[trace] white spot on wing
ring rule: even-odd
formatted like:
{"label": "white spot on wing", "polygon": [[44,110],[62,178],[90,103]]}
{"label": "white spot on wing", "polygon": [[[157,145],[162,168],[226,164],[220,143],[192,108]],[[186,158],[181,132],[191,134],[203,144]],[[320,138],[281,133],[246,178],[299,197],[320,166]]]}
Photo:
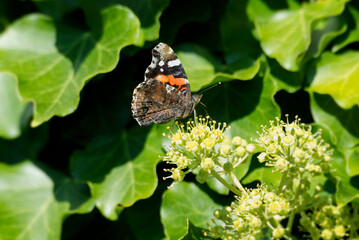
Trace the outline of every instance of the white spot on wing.
{"label": "white spot on wing", "polygon": [[163,68],[160,68],[160,71],[163,72],[164,71]]}
{"label": "white spot on wing", "polygon": [[176,59],[174,60],[168,61],[167,65],[168,63],[168,67],[171,67],[178,66],[182,63],[178,60],[180,59]]}
{"label": "white spot on wing", "polygon": [[163,66],[164,65],[164,61],[161,60],[159,63],[159,66]]}

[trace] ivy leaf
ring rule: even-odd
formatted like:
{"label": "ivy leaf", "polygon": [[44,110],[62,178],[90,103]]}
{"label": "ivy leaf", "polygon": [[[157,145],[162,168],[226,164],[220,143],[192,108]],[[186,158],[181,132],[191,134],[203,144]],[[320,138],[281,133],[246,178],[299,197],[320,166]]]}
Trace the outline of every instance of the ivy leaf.
{"label": "ivy leaf", "polygon": [[[202,98],[203,103],[210,108],[208,110],[210,116],[218,122],[226,122],[231,128],[227,132],[230,138],[235,136],[239,136],[248,140],[251,138],[258,138],[256,131],[260,130],[260,125],[268,123],[269,119],[273,119],[278,116],[280,116],[280,111],[278,105],[274,102],[273,97],[276,91],[275,86],[269,74],[266,74],[264,78],[257,77],[250,81],[234,81],[227,83],[225,83],[211,90],[209,95],[207,91]],[[197,107],[199,114],[201,113],[201,108]]]}
{"label": "ivy leaf", "polygon": [[274,171],[274,167],[258,167],[260,168],[255,168],[254,170],[249,172],[242,181],[244,183],[242,184],[247,184],[251,183],[255,181],[258,181],[274,187],[280,186],[279,185],[281,177],[281,173],[278,171]]}
{"label": "ivy leaf", "polygon": [[353,147],[359,143],[359,130],[357,122],[357,119],[359,119],[359,110],[358,105],[348,110],[345,110],[339,107],[329,95],[322,95],[315,93],[311,93],[311,111],[313,115],[315,122],[328,128],[333,139],[332,140],[333,144],[337,146],[340,151],[344,151],[344,149],[348,149]]}
{"label": "ivy leaf", "polygon": [[313,30],[311,38],[311,42],[306,54],[305,58],[308,59],[313,58],[317,58],[330,43],[334,39],[338,36],[345,32],[347,25],[342,16],[336,16],[318,20],[313,23]]}
{"label": "ivy leaf", "polygon": [[280,63],[283,68],[292,71],[298,71],[306,51],[308,50],[311,40],[310,36],[311,32],[312,23],[316,20],[340,14],[344,9],[346,0],[342,0],[338,1],[334,0],[328,1],[319,1],[307,3],[304,3],[300,9],[290,10],[285,10],[277,11],[272,14],[268,14],[254,18],[254,22],[258,35],[262,49],[269,57],[274,58]]}
{"label": "ivy leaf", "polygon": [[138,200],[147,198],[152,195],[157,185],[156,166],[159,160],[158,156],[162,151],[161,141],[163,128],[154,126],[149,133],[143,128],[137,127],[119,136],[97,137],[85,150],[76,152],[72,157],[71,162],[72,173],[75,178],[89,183],[95,203],[104,216],[112,220],[117,219],[116,208],[120,205],[126,207],[130,206]]}
{"label": "ivy leaf", "polygon": [[208,237],[205,237],[203,233],[204,229],[202,228],[196,227],[192,222],[187,219],[187,233],[181,238],[179,239],[184,240],[195,240],[208,239]]}
{"label": "ivy leaf", "polygon": [[[348,9],[345,13],[346,20],[348,24],[348,29],[346,33],[338,37],[338,38],[332,48],[332,52],[337,52],[345,47],[350,44],[355,42],[359,42],[359,10],[353,6],[349,5]],[[351,3],[354,4],[354,2]]]}
{"label": "ivy leaf", "polygon": [[359,156],[359,146],[356,146],[355,148],[351,150],[350,154],[347,155],[350,157],[348,157],[346,161],[347,161],[347,169],[348,175],[352,177],[358,175],[359,175],[359,166],[358,162]]}
{"label": "ivy leaf", "polygon": [[234,0],[236,1],[231,1],[227,4],[225,12],[221,21],[220,27],[222,36],[226,62],[229,64],[236,64],[239,69],[249,69],[253,68],[258,70],[260,63],[258,59],[260,57],[261,53],[259,46],[259,42],[253,37],[251,24],[246,13],[246,6],[247,2],[242,0]]}
{"label": "ivy leaf", "polygon": [[17,80],[15,76],[8,73],[0,73],[0,116],[2,116],[0,119],[0,136],[4,138],[9,139],[15,138],[19,136],[21,132],[20,126],[21,118],[25,108],[25,104],[22,103],[20,95],[17,88]]}
{"label": "ivy leaf", "polygon": [[64,116],[75,111],[79,101],[79,93],[86,80],[99,73],[107,72],[113,69],[118,61],[120,49],[135,42],[138,36],[139,22],[135,15],[128,8],[121,6],[114,6],[101,11],[101,17],[102,29],[96,28],[91,32],[80,31],[63,25],[56,26],[46,16],[38,14],[27,15],[13,23],[0,37],[0,54],[5,61],[0,61],[0,70],[10,71],[18,75],[20,92],[24,100],[35,102],[34,118],[31,126],[37,126],[55,115]]}
{"label": "ivy leaf", "polygon": [[126,0],[120,0],[120,4],[126,5],[138,16],[141,23],[141,34],[142,38],[146,41],[153,41],[159,38],[160,24],[160,20],[161,15],[164,10],[169,4],[170,0],[144,0],[140,1]]}
{"label": "ivy leaf", "polygon": [[324,53],[316,64],[315,69],[315,73],[309,87],[309,91],[310,91],[322,94],[330,94],[336,102],[341,108],[348,109],[352,108],[355,105],[359,105],[359,81],[357,81],[359,74],[359,51],[348,51],[341,54],[335,54],[328,52]]}
{"label": "ivy leaf", "polygon": [[352,178],[351,179],[346,170],[346,167],[344,167],[346,164],[344,157],[339,151],[334,151],[333,158],[334,160],[331,162],[332,168],[331,174],[336,178],[337,182],[336,187],[337,189],[335,195],[336,201],[338,205],[342,206],[347,204],[355,199],[359,200],[359,187],[354,179],[356,177]]}
{"label": "ivy leaf", "polygon": [[185,70],[187,75],[190,82],[191,90],[195,92],[201,89],[202,87],[215,84],[215,83],[222,82],[230,81],[236,79],[245,80],[249,80],[253,78],[259,70],[260,63],[251,65],[244,69],[238,68],[234,66],[221,64],[217,59],[204,48],[197,45],[191,44],[185,44],[180,47],[176,53],[178,57],[181,61]]}
{"label": "ivy leaf", "polygon": [[163,195],[161,210],[161,216],[162,222],[165,228],[165,235],[170,239],[178,239],[187,233],[187,219],[197,226],[205,228],[207,223],[209,223],[215,209],[222,207],[221,206],[213,202],[213,200],[205,193],[198,188],[195,184],[183,182],[181,184],[177,184],[173,187],[165,192]]}
{"label": "ivy leaf", "polygon": [[[79,192],[79,189],[75,189],[73,184],[69,184],[65,185],[60,182],[54,183],[47,173],[29,161],[24,161],[15,165],[7,165],[0,162],[0,238],[5,240],[9,239],[60,239],[61,232],[62,220],[65,214],[71,211],[75,213],[87,212],[91,210],[91,201]],[[73,187],[70,194],[67,190],[70,185]],[[77,199],[73,202],[69,197]],[[56,180],[65,179],[61,177]]]}

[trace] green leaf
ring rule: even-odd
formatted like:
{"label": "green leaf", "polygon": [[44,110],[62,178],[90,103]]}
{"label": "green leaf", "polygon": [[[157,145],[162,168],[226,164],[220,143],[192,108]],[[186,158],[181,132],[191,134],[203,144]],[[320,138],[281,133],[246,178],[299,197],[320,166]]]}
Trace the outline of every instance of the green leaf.
{"label": "green leaf", "polygon": [[344,10],[345,2],[348,0],[332,0],[328,1],[319,1],[307,3],[304,3],[300,9],[292,10],[285,10],[277,11],[272,14],[268,14],[254,18],[254,22],[263,51],[270,57],[275,58],[282,66],[284,68],[291,71],[298,71],[306,51],[308,50],[311,40],[310,36],[311,32],[312,23],[316,20],[340,14]]}
{"label": "green leaf", "polygon": [[97,74],[111,71],[117,64],[119,57],[119,51],[125,46],[133,43],[137,40],[139,28],[139,21],[128,8],[121,6],[114,6],[101,11],[101,25],[97,25],[92,32],[80,31],[73,28],[61,25],[56,26],[47,17],[37,14],[28,15],[14,22],[0,37],[0,56],[7,61],[0,61],[0,70],[5,70],[13,72],[18,76],[20,93],[26,101],[31,101],[35,102],[34,118],[31,126],[37,126],[55,115],[64,116],[75,111],[79,101],[79,93],[83,86],[85,81]]}
{"label": "green leaf", "polygon": [[342,16],[329,17],[325,19],[321,19],[314,22],[313,26],[313,30],[311,38],[311,42],[308,50],[305,57],[306,59],[313,58],[317,58],[323,51],[331,42],[335,38],[343,33],[347,29],[347,25]]}
{"label": "green leaf", "polygon": [[333,161],[331,163],[331,170],[332,168],[331,174],[335,177],[337,181],[336,186],[337,189],[335,195],[336,201],[338,205],[342,206],[347,204],[355,199],[359,200],[359,190],[358,185],[354,179],[354,177],[352,181],[346,170],[346,163],[343,155],[338,151],[334,151],[333,157]]}
{"label": "green leaf", "polygon": [[60,239],[62,220],[64,213],[68,207],[67,203],[58,201],[55,196],[53,191],[54,185],[51,179],[42,171],[29,161],[26,161],[16,165],[7,165],[0,162],[0,202],[1,206],[0,211],[0,238],[4,240],[20,239],[24,240],[29,239]]}
{"label": "green leaf", "polygon": [[215,83],[222,82],[230,81],[236,79],[245,80],[249,80],[253,78],[259,70],[260,64],[248,65],[245,66],[249,68],[238,68],[234,65],[223,65],[210,53],[206,49],[194,44],[185,44],[180,47],[176,53],[178,57],[181,61],[186,72],[190,82],[191,90],[195,92],[201,89],[202,87],[215,84]]}
{"label": "green leaf", "polygon": [[204,229],[202,228],[196,227],[192,222],[187,219],[187,233],[181,238],[179,239],[184,240],[195,240],[206,239],[210,239],[207,237],[205,237],[203,233]]}
{"label": "green leaf", "polygon": [[213,216],[213,212],[221,206],[213,202],[213,200],[205,193],[198,188],[195,184],[183,182],[181,184],[177,184],[163,194],[161,210],[161,216],[162,222],[165,228],[165,235],[170,239],[178,239],[187,233],[187,219],[197,226],[205,228],[207,222],[208,224]]}
{"label": "green leaf", "polygon": [[274,171],[274,167],[258,167],[260,168],[256,168],[252,171],[247,174],[243,180],[242,179],[243,184],[247,184],[251,183],[255,181],[259,181],[260,183],[264,183],[271,186],[276,187],[279,185],[281,177],[281,173],[278,171]]}
{"label": "green leaf", "polygon": [[[158,239],[164,239],[163,229],[160,218],[160,208],[162,195],[164,191],[168,187],[169,183],[168,181],[160,181],[158,186],[154,195],[147,199],[136,202],[134,205],[124,211],[127,220],[137,240]],[[148,219],[151,219],[151,222],[149,223]],[[141,231],[138,230],[141,229]]]}
{"label": "green leaf", "polygon": [[339,106],[345,109],[350,109],[355,105],[359,105],[359,81],[357,81],[359,76],[359,51],[348,51],[341,54],[335,54],[328,52],[324,53],[316,64],[315,67],[315,73],[309,87],[309,91],[324,94],[330,94]]}
{"label": "green leaf", "polygon": [[356,146],[355,148],[351,150],[350,154],[347,155],[350,156],[346,159],[347,165],[346,164],[347,168],[348,175],[352,177],[358,175],[359,175],[359,146]]}
{"label": "green leaf", "polygon": [[154,126],[147,135],[147,129],[138,127],[125,132],[119,136],[99,137],[92,142],[85,150],[76,152],[72,157],[71,162],[72,172],[75,178],[89,183],[93,197],[97,206],[104,216],[112,220],[117,219],[116,209],[119,204],[125,207],[130,206],[138,200],[147,198],[152,195],[157,185],[156,166],[159,160],[158,156],[162,151],[162,144],[161,146],[163,128]]}
{"label": "green leaf", "polygon": [[120,0],[120,4],[126,5],[138,16],[141,23],[141,34],[145,41],[151,41],[155,40],[159,38],[160,24],[159,20],[163,11],[169,4],[170,0],[144,0],[140,1],[126,0]]}
{"label": "green leaf", "polygon": [[[209,115],[218,122],[226,122],[231,128],[227,132],[230,138],[237,136],[243,137],[249,141],[250,138],[258,138],[256,131],[260,130],[260,124],[268,124],[268,121],[280,115],[280,110],[276,103],[274,102],[275,86],[268,73],[263,79],[257,77],[250,81],[233,81],[229,83],[225,83],[215,88],[210,90],[210,95],[207,91],[202,98],[203,103],[208,106]],[[200,113],[201,108],[197,107],[198,112]]]}
{"label": "green leaf", "polygon": [[293,93],[297,91],[302,87],[302,83],[304,79],[303,72],[304,71],[294,72],[288,71],[281,67],[277,61],[271,59],[267,59],[267,62],[269,66],[270,70],[270,78],[274,80],[276,84],[277,88],[277,92],[283,89],[290,93]]}
{"label": "green leaf", "polygon": [[347,110],[341,109],[333,100],[329,95],[322,95],[315,93],[311,93],[311,111],[315,122],[328,128],[333,139],[332,140],[333,144],[337,146],[340,151],[344,149],[352,148],[354,146],[359,143],[359,130],[358,126],[359,112],[359,108],[356,106],[351,109]]}
{"label": "green leaf", "polygon": [[[348,24],[348,28],[347,32],[339,37],[338,38],[332,48],[332,52],[336,52],[342,49],[348,45],[355,42],[359,42],[359,10],[354,7],[349,5],[348,9],[345,13],[346,21]],[[351,3],[354,4],[354,2]]]}
{"label": "green leaf", "polygon": [[21,130],[20,128],[21,118],[25,108],[25,104],[22,103],[20,95],[17,88],[17,80],[15,76],[8,73],[0,73],[0,117],[1,115],[0,122],[0,137],[8,139],[17,138],[20,134]]}
{"label": "green leaf", "polygon": [[229,2],[226,7],[226,10],[221,21],[221,34],[223,38],[223,44],[224,48],[225,56],[227,63],[233,63],[238,61],[238,65],[242,68],[248,67],[254,65],[260,65],[259,61],[255,61],[260,57],[261,53],[259,43],[252,35],[252,27],[249,21],[246,13],[246,9],[247,1],[239,0],[235,0]]}

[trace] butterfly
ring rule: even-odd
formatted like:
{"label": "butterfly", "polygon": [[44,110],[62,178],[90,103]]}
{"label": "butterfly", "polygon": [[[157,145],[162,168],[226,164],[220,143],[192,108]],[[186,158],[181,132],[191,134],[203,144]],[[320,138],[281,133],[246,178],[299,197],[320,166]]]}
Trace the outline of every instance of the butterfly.
{"label": "butterfly", "polygon": [[152,49],[152,61],[145,72],[145,79],[134,89],[131,107],[133,117],[138,122],[140,126],[146,126],[155,123],[166,123],[176,119],[185,118],[194,111],[196,106],[201,100],[202,94],[192,95],[188,79],[180,61],[170,46],[164,43],[160,43]]}

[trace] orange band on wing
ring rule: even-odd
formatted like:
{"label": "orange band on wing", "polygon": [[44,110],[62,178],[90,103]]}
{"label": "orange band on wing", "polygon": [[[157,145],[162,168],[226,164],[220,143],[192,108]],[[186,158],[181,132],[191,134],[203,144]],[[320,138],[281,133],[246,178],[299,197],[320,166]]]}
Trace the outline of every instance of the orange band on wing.
{"label": "orange band on wing", "polygon": [[186,80],[183,78],[175,78],[171,75],[166,76],[164,75],[158,75],[157,74],[156,79],[161,82],[168,83],[173,86],[179,86],[180,91],[185,89],[184,85],[186,84]]}

